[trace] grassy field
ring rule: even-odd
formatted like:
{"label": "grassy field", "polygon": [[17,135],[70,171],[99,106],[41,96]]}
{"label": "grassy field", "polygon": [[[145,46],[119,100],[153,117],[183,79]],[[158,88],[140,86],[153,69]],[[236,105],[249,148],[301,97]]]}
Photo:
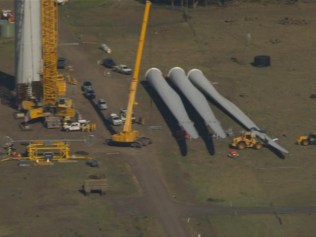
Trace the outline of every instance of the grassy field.
{"label": "grassy field", "polygon": [[[66,165],[62,164],[57,164],[53,167],[29,167],[22,169],[13,162],[1,163],[1,180],[7,180],[1,184],[2,189],[7,191],[1,196],[1,201],[9,205],[4,213],[10,210],[10,217],[1,214],[1,219],[0,236],[39,236],[43,233],[43,229],[50,229],[49,233],[44,234],[47,236],[86,236],[90,235],[97,236],[158,236],[165,236],[159,224],[155,218],[142,214],[130,212],[124,213],[117,211],[111,200],[116,200],[121,198],[136,197],[140,196],[140,191],[134,177],[126,163],[116,157],[109,158],[99,158],[102,164],[100,168],[88,168],[83,161],[77,164]],[[80,191],[84,180],[91,175],[106,176],[110,187],[106,197],[100,197],[97,193],[86,198]],[[51,224],[59,227],[52,229]],[[77,223],[83,223],[79,227]],[[15,203],[13,206],[9,203]],[[15,183],[19,185],[11,185]],[[132,207],[127,207],[127,210]]]}
{"label": "grassy field", "polygon": [[[150,135],[155,142],[143,152],[124,150],[118,154],[108,155],[114,150],[103,144],[104,139],[110,137],[109,132],[102,126],[98,127],[98,144],[91,148],[74,147],[87,150],[101,162],[101,167],[95,169],[88,167],[82,162],[75,165],[56,165],[52,167],[17,167],[15,163],[1,163],[0,182],[3,192],[0,198],[3,208],[0,218],[0,236],[41,236],[45,231],[47,236],[81,237],[88,236],[165,236],[163,228],[157,218],[152,215],[150,208],[142,210],[144,192],[127,159],[146,159],[161,176],[170,195],[180,203],[227,207],[316,206],[314,146],[301,147],[294,144],[297,136],[312,131],[315,114],[315,102],[308,97],[315,92],[314,41],[315,16],[313,10],[316,6],[300,4],[296,5],[281,5],[244,4],[222,8],[217,7],[188,9],[189,18],[185,21],[182,9],[157,6],[152,6],[141,71],[141,81],[145,71],[151,67],[158,67],[165,75],[173,66],[182,66],[186,71],[195,67],[202,70],[222,94],[238,106],[260,126],[266,129],[269,135],[279,138],[279,142],[291,152],[283,160],[267,149],[256,151],[251,149],[243,151],[238,159],[227,159],[229,138],[224,140],[214,140],[215,155],[211,155],[202,139],[187,141],[188,154],[182,155],[172,134],[152,99],[143,87],[139,86],[137,112],[145,117],[146,125],[140,128],[141,132]],[[137,48],[143,5],[135,1],[71,0],[69,4],[59,8],[62,21],[67,24],[76,41],[83,43],[79,47],[85,54],[84,63],[77,66],[79,82],[92,79],[95,86],[109,102],[111,109],[126,104],[130,79],[113,73],[108,79],[102,73],[109,72],[95,63],[104,57],[113,57],[117,62],[133,66]],[[233,237],[261,236],[310,237],[315,235],[315,216],[299,214],[283,215],[237,215],[194,216],[183,219],[191,235]],[[106,175],[111,189],[105,197],[94,195],[85,198],[80,191],[83,181],[91,175]],[[2,55],[0,63],[2,72],[14,75],[14,41],[0,38],[0,48]],[[244,129],[217,107],[210,104],[225,129],[232,128],[236,136]],[[253,56],[264,53],[272,56],[272,66],[268,68],[255,68],[250,65]],[[285,17],[303,18],[310,23],[301,25],[282,25],[277,22]],[[59,133],[39,129],[28,134],[31,138],[60,136]],[[9,135],[19,138],[24,138],[20,132],[2,124],[0,135]],[[91,111],[90,104],[79,96],[83,114],[98,119]],[[12,117],[12,109],[1,107],[0,114],[2,121],[9,121]],[[113,54],[107,55],[98,49],[101,43],[109,44]],[[73,53],[68,59],[70,63],[82,55]],[[153,131],[148,128],[152,125],[160,126],[161,130]],[[69,49],[60,45],[60,56]],[[68,138],[78,138],[75,134],[62,134]],[[251,41],[247,42],[247,33],[252,35]],[[231,58],[238,59],[238,64]]]}
{"label": "grassy field", "polygon": [[259,237],[263,236],[280,237],[292,236],[295,237],[313,237],[315,232],[314,222],[310,215],[291,215],[277,216],[271,215],[241,216],[237,214],[233,216],[218,216],[198,218],[190,218],[188,225],[192,228],[192,235],[200,234],[206,237],[212,236],[225,237]]}
{"label": "grassy field", "polygon": [[[188,23],[184,22],[180,11],[163,8],[153,7],[144,53],[143,70],[153,66],[160,68],[165,74],[173,66],[181,66],[186,69],[197,67],[207,74],[212,81],[220,83],[217,87],[225,96],[243,109],[251,118],[279,137],[280,142],[290,150],[290,155],[284,159],[280,159],[267,149],[260,151],[249,150],[241,152],[241,157],[236,160],[227,159],[227,144],[230,140],[214,141],[216,152],[215,157],[208,154],[203,143],[195,141],[188,141],[188,153],[185,157],[181,155],[174,141],[168,137],[155,136],[155,145],[159,151],[155,153],[158,160],[151,158],[153,164],[157,166],[171,195],[177,196],[178,201],[208,203],[207,200],[218,200],[209,204],[224,206],[255,206],[268,207],[272,204],[276,206],[315,206],[315,190],[310,188],[314,186],[314,172],[315,162],[311,154],[313,147],[298,147],[294,144],[299,128],[289,129],[290,124],[299,124],[304,131],[298,114],[297,118],[289,116],[296,110],[300,114],[311,105],[311,101],[301,97],[307,88],[311,86],[311,75],[302,77],[300,82],[295,79],[306,73],[291,61],[285,59],[288,50],[293,49],[291,55],[305,59],[298,52],[295,41],[290,37],[291,33],[304,34],[303,26],[289,29],[277,24],[280,19],[287,16],[299,17],[291,7],[279,14],[280,9],[275,4],[265,11],[262,5],[242,5],[239,9],[226,9],[226,15],[222,15],[223,9],[212,9],[212,25],[210,22],[208,9],[200,9],[188,12],[192,19]],[[118,13],[109,20],[102,17],[100,13],[109,14],[109,8],[92,8],[90,13],[83,13],[86,17],[78,18],[75,7],[65,8],[64,12],[76,35],[99,43],[104,42],[114,49],[112,56],[130,64],[134,58],[138,33],[137,24],[129,24],[132,19],[133,10],[137,10],[135,21],[140,18],[142,9],[138,6],[129,7],[121,3],[112,3],[111,7],[118,9]],[[210,229],[216,228],[215,236],[267,236],[286,236],[290,233],[296,236],[294,229],[278,230],[278,222],[270,231],[265,228],[276,221],[274,217],[268,216],[231,217],[223,216],[200,220],[205,227],[212,222]],[[259,71],[249,65],[254,55],[263,52],[273,55],[273,67]],[[243,129],[217,108],[211,105],[224,126],[233,129],[236,135]],[[296,220],[310,222],[315,218],[311,216],[289,216],[289,220]],[[99,51],[90,46],[91,50],[91,58],[98,59],[102,56]],[[235,232],[235,221],[242,226],[252,227],[252,223],[257,222],[253,231],[241,227]],[[235,57],[241,60],[241,64],[232,64],[230,57]],[[277,48],[270,41],[276,38],[282,41]],[[304,53],[311,42],[307,39],[305,46],[299,45]],[[292,91],[296,99],[287,98],[286,90]],[[157,119],[154,114],[150,114],[151,124],[155,123]],[[291,107],[283,110],[287,103],[283,104],[286,100],[291,101]],[[253,39],[247,43],[246,36],[250,31]],[[118,20],[123,12],[126,17],[122,20]],[[299,99],[307,102],[300,107]],[[312,226],[306,223],[307,230],[311,230]],[[256,9],[260,11],[260,15],[255,16]],[[139,94],[147,95],[141,88]],[[200,225],[195,225],[196,230],[201,229]],[[282,94],[283,100],[277,99]],[[226,227],[224,219],[228,218]],[[226,20],[231,23],[222,23]],[[147,107],[149,102],[145,100]]]}
{"label": "grassy field", "polygon": [[1,54],[7,59],[2,63],[1,70],[1,71],[12,75],[14,72],[14,54],[15,50],[14,47],[15,47],[14,43],[15,43],[14,39],[10,39],[2,38],[0,36],[0,46]]}

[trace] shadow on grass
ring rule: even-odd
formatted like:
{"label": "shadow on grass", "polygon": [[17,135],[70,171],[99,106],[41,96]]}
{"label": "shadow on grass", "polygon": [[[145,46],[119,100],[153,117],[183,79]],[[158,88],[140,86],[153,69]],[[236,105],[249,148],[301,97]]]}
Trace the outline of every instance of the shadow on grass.
{"label": "shadow on grass", "polygon": [[273,147],[269,146],[267,146],[268,149],[278,157],[278,158],[283,160],[284,158],[285,160],[285,155],[277,149]]}
{"label": "shadow on grass", "polygon": [[171,83],[170,82],[171,87],[175,90],[180,97],[188,114],[190,118],[194,123],[194,127],[196,128],[206,147],[210,155],[214,155],[215,153],[215,149],[212,137],[214,135],[210,133],[207,126],[206,126],[205,122],[198,112],[196,110],[189,101],[183,94],[180,90]]}
{"label": "shadow on grass", "polygon": [[[238,124],[247,130],[250,130],[247,128],[238,120],[226,110],[216,101],[211,97],[207,94],[203,92],[202,92],[207,99],[213,104],[221,111],[226,115],[229,117]],[[270,151],[274,153],[277,157],[281,159],[285,159],[285,158],[284,154],[275,148],[268,145],[269,146],[266,146]]]}
{"label": "shadow on grass", "polygon": [[147,81],[142,81],[141,84],[149,95],[155,104],[163,118],[168,126],[176,141],[178,145],[180,152],[182,156],[186,156],[187,154],[187,144],[185,139],[183,136],[179,136],[179,132],[183,129],[179,126],[178,122],[169,109],[154,89],[149,85]]}
{"label": "shadow on grass", "polygon": [[98,108],[97,104],[95,100],[91,98],[87,98],[90,103],[96,112],[98,116],[99,116],[103,123],[103,124],[106,128],[111,134],[112,135],[117,133],[115,129],[113,128],[111,123],[109,119],[105,116],[103,111],[98,109]]}
{"label": "shadow on grass", "polygon": [[99,194],[97,195],[102,196],[106,194],[101,192],[102,191],[96,190],[91,190],[90,192],[86,192],[83,186],[81,189],[78,189],[78,192],[84,196],[90,196],[90,194]]}
{"label": "shadow on grass", "polygon": [[0,71],[0,99],[2,104],[5,104],[11,107],[15,107],[15,97],[12,92],[15,88],[15,77],[4,72]]}
{"label": "shadow on grass", "polygon": [[9,90],[14,90],[15,86],[15,77],[4,72],[0,71],[0,86],[4,87]]}

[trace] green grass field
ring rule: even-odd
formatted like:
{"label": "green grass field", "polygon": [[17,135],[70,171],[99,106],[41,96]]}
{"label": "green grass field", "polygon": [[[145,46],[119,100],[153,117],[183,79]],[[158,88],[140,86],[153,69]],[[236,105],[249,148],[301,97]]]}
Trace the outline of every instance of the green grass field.
{"label": "green grass field", "polygon": [[197,236],[199,233],[203,237],[215,236],[220,237],[260,237],[264,236],[275,237],[313,237],[316,231],[315,222],[315,215],[300,214],[298,215],[281,215],[277,217],[273,215],[247,215],[243,216],[237,215],[229,216],[231,215],[221,215],[209,217],[197,218],[191,217],[188,225],[193,236]]}

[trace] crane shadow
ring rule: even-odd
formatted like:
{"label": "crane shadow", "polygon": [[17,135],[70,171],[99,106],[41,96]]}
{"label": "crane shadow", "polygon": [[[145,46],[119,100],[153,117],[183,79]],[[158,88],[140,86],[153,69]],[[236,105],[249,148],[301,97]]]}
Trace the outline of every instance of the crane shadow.
{"label": "crane shadow", "polygon": [[160,97],[156,91],[151,87],[147,81],[141,81],[140,83],[146,91],[151,98],[154,103],[162,116],[172,134],[173,134],[174,138],[176,141],[182,156],[186,156],[188,151],[187,146],[186,140],[183,136],[179,136],[179,131],[183,130],[182,129],[178,124],[178,122],[164,102]]}
{"label": "crane shadow", "polygon": [[87,98],[90,103],[94,109],[101,120],[102,120],[103,124],[108,131],[109,131],[111,135],[116,134],[117,132],[113,127],[110,121],[104,114],[102,110],[98,109],[98,107],[95,99],[89,98]]}

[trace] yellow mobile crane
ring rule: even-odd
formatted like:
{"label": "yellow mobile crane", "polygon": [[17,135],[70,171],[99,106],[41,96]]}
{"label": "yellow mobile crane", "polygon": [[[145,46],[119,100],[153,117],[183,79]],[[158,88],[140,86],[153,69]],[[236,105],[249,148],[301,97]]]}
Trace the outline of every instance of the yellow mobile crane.
{"label": "yellow mobile crane", "polygon": [[126,118],[123,129],[120,133],[112,135],[112,139],[111,143],[115,145],[130,146],[139,148],[146,145],[151,144],[151,139],[143,137],[139,137],[139,131],[132,129],[132,119],[133,109],[135,102],[136,93],[139,80],[139,73],[142,55],[144,44],[147,27],[148,20],[151,3],[150,1],[146,1],[141,31],[136,58],[134,70],[130,87],[129,94],[127,110],[126,114]]}
{"label": "yellow mobile crane", "polygon": [[66,83],[63,76],[57,72],[57,50],[58,42],[57,44],[58,34],[58,4],[60,4],[61,0],[41,0],[41,16],[42,38],[42,50],[43,70],[42,74],[43,96],[43,100],[41,105],[37,105],[34,101],[22,101],[22,108],[27,111],[26,122],[36,118],[45,117],[45,123],[47,127],[59,126],[58,122],[61,117],[75,117],[75,111],[72,107],[72,100],[65,98],[66,92]]}

